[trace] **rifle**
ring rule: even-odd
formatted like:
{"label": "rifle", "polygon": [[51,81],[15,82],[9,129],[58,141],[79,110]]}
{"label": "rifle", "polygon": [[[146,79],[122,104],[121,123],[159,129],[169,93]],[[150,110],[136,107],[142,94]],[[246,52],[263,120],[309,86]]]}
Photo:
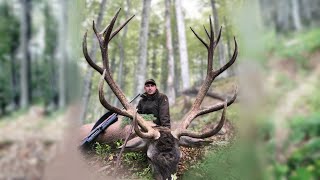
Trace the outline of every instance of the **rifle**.
{"label": "rifle", "polygon": [[[95,138],[108,128],[108,127],[114,123],[118,120],[118,114],[116,113],[108,112],[102,116],[93,127],[89,135],[84,138],[81,143],[79,147],[83,149],[87,148],[93,142]],[[134,101],[140,94],[137,94],[130,102],[130,103]]]}

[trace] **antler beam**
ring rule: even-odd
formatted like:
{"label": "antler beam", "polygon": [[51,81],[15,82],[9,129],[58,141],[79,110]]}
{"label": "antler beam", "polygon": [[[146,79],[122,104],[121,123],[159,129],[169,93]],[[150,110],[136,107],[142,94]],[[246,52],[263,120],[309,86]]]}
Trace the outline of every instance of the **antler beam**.
{"label": "antler beam", "polygon": [[[179,128],[174,132],[178,138],[179,137],[184,134],[191,134],[190,132],[186,133],[186,130],[192,121],[198,116],[219,110],[231,104],[235,101],[237,94],[237,89],[232,98],[228,100],[224,103],[217,104],[204,109],[200,108],[201,104],[205,97],[214,79],[231,66],[235,61],[237,57],[238,53],[238,48],[237,43],[234,37],[235,49],[232,58],[222,67],[215,71],[213,69],[213,59],[214,51],[220,40],[222,27],[220,28],[218,36],[216,40],[214,39],[214,35],[211,18],[209,16],[210,26],[210,34],[204,26],[204,29],[209,40],[209,44],[204,41],[190,26],[190,28],[194,34],[198,39],[206,48],[208,53],[207,60],[207,74],[203,84],[202,85],[190,110],[183,119],[181,124]],[[199,135],[195,135],[195,132],[192,137],[200,138],[206,136],[206,133]],[[219,125],[224,123],[224,118],[221,118]],[[224,113],[221,115],[224,116]]]}
{"label": "antler beam", "polygon": [[[105,108],[109,110],[130,118],[134,117],[135,108],[131,105],[120,88],[114,80],[111,73],[109,65],[108,48],[109,43],[122,29],[122,28],[126,26],[134,16],[134,15],[129,18],[123,23],[113,32],[112,31],[117,18],[121,9],[119,9],[114,16],[111,21],[109,25],[105,27],[103,31],[99,32],[96,28],[94,21],[93,22],[93,30],[99,42],[102,59],[103,67],[101,67],[94,62],[88,53],[87,46],[87,31],[85,34],[83,40],[83,51],[85,58],[89,65],[102,75],[101,80],[99,84],[99,99],[101,103]],[[113,92],[119,100],[125,109],[123,110],[113,106],[105,99],[103,90],[104,80],[106,81]],[[136,119],[143,130],[147,132],[146,134],[150,137],[155,138],[158,136],[154,133],[154,129],[149,125],[146,122],[138,113]]]}

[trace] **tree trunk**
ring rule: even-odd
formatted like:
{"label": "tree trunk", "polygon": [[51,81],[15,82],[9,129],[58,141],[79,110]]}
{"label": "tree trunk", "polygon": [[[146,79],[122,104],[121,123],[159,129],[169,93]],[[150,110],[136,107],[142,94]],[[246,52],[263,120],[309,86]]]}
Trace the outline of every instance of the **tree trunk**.
{"label": "tree trunk", "polygon": [[300,31],[302,29],[302,25],[300,13],[299,1],[297,0],[293,0],[291,1],[292,5],[292,14],[293,24],[296,31]]}
{"label": "tree trunk", "polygon": [[170,11],[171,4],[170,0],[165,0],[165,17],[166,35],[166,43],[167,51],[168,63],[168,67],[169,73],[168,71],[167,88],[167,93],[169,100],[170,104],[174,104],[175,103],[175,99],[174,80],[175,75],[174,72],[174,56],[172,44],[171,24],[171,20]]}
{"label": "tree trunk", "polygon": [[21,40],[20,39],[22,54],[22,56],[20,68],[20,86],[21,90],[20,103],[21,108],[26,108],[29,106],[31,99],[31,87],[30,89],[31,81],[31,69],[30,62],[31,60],[29,48],[29,44],[31,37],[31,8],[32,8],[31,4],[31,0],[21,0],[22,5],[21,20],[21,30],[20,34]]}
{"label": "tree trunk", "polygon": [[137,84],[134,95],[135,94],[136,94],[142,90],[144,85],[144,82],[146,78],[147,60],[147,47],[148,43],[149,15],[151,3],[151,0],[144,0],[143,3],[143,8],[141,22],[141,27],[139,39],[139,57],[137,67],[137,78],[136,80]]}
{"label": "tree trunk", "polygon": [[176,18],[177,23],[178,37],[179,46],[180,62],[181,68],[182,88],[185,89],[189,89],[190,87],[189,69],[188,56],[187,46],[185,29],[184,18],[183,14],[182,13],[181,0],[176,0],[175,3]]}
{"label": "tree trunk", "polygon": [[18,78],[16,69],[17,65],[15,54],[16,53],[16,49],[11,49],[10,58],[11,56],[11,78],[11,87],[13,92],[12,93],[12,99],[13,109],[15,110],[19,106],[18,83]]}
{"label": "tree trunk", "polygon": [[[86,115],[88,108],[88,104],[90,99],[91,93],[92,84],[93,68],[92,70],[91,66],[87,65],[88,70],[84,78],[83,97],[82,101],[83,105],[80,120],[84,121],[86,119]],[[102,0],[100,4],[100,11],[99,11],[97,19],[96,24],[97,29],[99,29],[101,25],[103,17],[103,15],[105,11],[106,4],[106,0]],[[89,53],[90,57],[94,57],[95,53],[96,55],[97,47],[96,37],[94,34],[92,37],[92,47]],[[92,58],[92,59],[94,62],[96,58]]]}
{"label": "tree trunk", "polygon": [[289,8],[287,0],[276,1],[276,31],[281,33],[282,32],[288,32],[290,29],[290,6]]}
{"label": "tree trunk", "polygon": [[68,60],[66,48],[67,48],[66,43],[67,45],[67,36],[66,36],[68,31],[67,28],[67,24],[68,20],[67,13],[68,12],[67,5],[68,3],[64,0],[60,0],[61,8],[62,10],[59,17],[58,22],[58,29],[59,27],[58,34],[58,45],[56,57],[58,64],[58,93],[58,102],[59,108],[64,108],[66,105],[67,98],[66,87],[66,70],[67,60]]}
{"label": "tree trunk", "polygon": [[[219,43],[217,47],[218,47],[218,59],[220,67],[224,66],[226,62],[225,59],[224,49],[223,36],[221,35]],[[216,36],[218,35],[220,27],[219,25],[219,21],[218,12],[216,8],[216,2],[215,0],[211,0],[211,5],[213,14],[214,22],[214,27]],[[227,77],[229,73],[229,71],[228,69],[222,73],[219,77]]]}
{"label": "tree trunk", "polygon": [[312,3],[308,2],[311,0],[301,0],[301,16],[305,23],[303,23],[309,25],[312,19]]}
{"label": "tree trunk", "polygon": [[[120,36],[118,45],[119,49],[119,62],[118,79],[118,83],[120,88],[124,90],[123,80],[124,68],[123,64],[125,57],[125,44],[127,33],[128,26],[125,26],[123,29],[123,33],[121,37]],[[127,10],[125,12],[125,19],[128,19],[130,13],[131,3],[130,5],[130,0],[126,0],[127,6]],[[119,101],[117,100],[116,99],[115,106],[119,106]]]}

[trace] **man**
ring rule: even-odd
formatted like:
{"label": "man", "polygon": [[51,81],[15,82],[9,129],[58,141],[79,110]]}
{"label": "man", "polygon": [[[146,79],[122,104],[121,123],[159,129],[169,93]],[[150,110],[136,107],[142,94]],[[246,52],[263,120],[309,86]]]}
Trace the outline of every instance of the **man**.
{"label": "man", "polygon": [[138,109],[138,113],[141,114],[153,114],[157,119],[153,122],[158,125],[166,127],[171,128],[170,121],[169,102],[167,96],[164,94],[159,92],[157,88],[156,83],[153,79],[149,79],[145,81],[144,87],[145,93],[141,95],[142,99],[139,102],[137,107]]}

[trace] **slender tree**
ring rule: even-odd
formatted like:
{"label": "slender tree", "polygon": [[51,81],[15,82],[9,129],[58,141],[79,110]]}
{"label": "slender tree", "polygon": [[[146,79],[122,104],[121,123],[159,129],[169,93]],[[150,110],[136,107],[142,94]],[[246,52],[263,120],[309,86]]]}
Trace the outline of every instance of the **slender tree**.
{"label": "slender tree", "polygon": [[30,54],[29,47],[31,36],[31,13],[32,7],[31,0],[22,0],[20,1],[21,5],[21,9],[20,22],[21,26],[20,31],[20,38],[22,55],[20,69],[20,86],[21,90],[20,103],[21,108],[26,108],[29,106],[31,99],[30,101],[31,95],[31,87],[30,89],[31,81],[31,65],[30,67],[31,58]]}
{"label": "slender tree", "polygon": [[[125,26],[122,33],[122,37],[121,35],[118,41],[119,53],[119,62],[118,79],[118,83],[121,88],[125,88],[123,86],[123,77],[124,68],[125,52],[125,43],[127,35],[128,27],[129,26]],[[125,11],[125,19],[127,19],[129,18],[131,5],[130,0],[126,0],[127,8]],[[119,102],[117,99],[115,105],[116,106],[120,105],[119,104]]]}
{"label": "slender tree", "polygon": [[[215,34],[218,34],[219,32],[220,27],[219,24],[219,19],[218,12],[216,6],[216,0],[211,0],[211,4],[213,15],[214,20],[214,24]],[[225,62],[224,45],[222,41],[223,41],[223,36],[221,36],[220,39],[220,43],[218,45],[218,58],[220,67],[221,67],[227,62]],[[227,70],[221,74],[220,77],[227,77],[228,75],[228,71],[230,70]]]}
{"label": "slender tree", "polygon": [[167,51],[168,69],[169,69],[167,83],[167,90],[170,104],[174,104],[175,100],[175,96],[174,81],[175,77],[174,64],[174,56],[172,43],[171,16],[170,10],[171,8],[171,4],[170,0],[165,0],[165,17],[166,35],[166,45]]}
{"label": "slender tree", "polygon": [[175,8],[177,25],[178,35],[179,51],[180,57],[181,73],[182,83],[182,87],[183,89],[187,89],[190,88],[189,68],[188,55],[186,37],[185,26],[184,21],[184,17],[182,11],[182,9],[181,0],[175,0]]}
{"label": "slender tree", "polygon": [[142,87],[143,89],[143,84],[146,78],[147,60],[147,52],[149,25],[149,17],[151,5],[151,0],[144,0],[143,3],[143,8],[142,12],[141,25],[139,39],[139,53],[137,67],[137,75],[136,79],[137,84],[134,95],[141,91]]}
{"label": "slender tree", "polygon": [[19,45],[19,19],[13,14],[13,10],[11,6],[8,1],[3,1],[0,5],[0,25],[1,23],[0,30],[1,37],[0,46],[0,85],[1,83],[0,90],[0,101],[4,108],[9,104],[9,103],[13,105],[13,109],[16,109],[19,105],[19,88],[18,75],[19,71],[17,71],[17,65],[16,56]]}
{"label": "slender tree", "polygon": [[[83,120],[86,118],[86,115],[91,94],[92,84],[93,69],[88,65],[87,66],[87,72],[84,78],[83,97],[82,101],[83,107],[81,114],[80,119]],[[97,19],[95,23],[96,23],[96,27],[99,29],[101,27],[102,21],[104,14],[107,0],[102,0],[100,4],[100,9],[98,13]],[[96,38],[94,34],[92,37],[92,47],[89,53],[90,57],[94,57],[95,53],[96,55],[97,47],[97,42],[95,42],[95,40]],[[93,61],[95,61],[95,58],[93,58]]]}
{"label": "slender tree", "polygon": [[57,51],[58,71],[58,94],[59,94],[58,98],[58,102],[59,108],[62,108],[66,106],[67,97],[66,88],[66,72],[67,60],[68,60],[66,48],[67,40],[67,36],[66,36],[68,31],[67,28],[68,18],[67,14],[68,6],[67,8],[68,3],[64,0],[60,0],[61,13],[59,14],[58,25],[58,47]]}
{"label": "slender tree", "polygon": [[45,103],[45,107],[49,109],[46,110],[55,110],[58,104],[55,100],[55,97],[57,97],[57,78],[56,80],[57,72],[57,68],[56,60],[54,56],[56,50],[57,40],[57,30],[56,28],[58,25],[57,21],[54,16],[52,12],[52,6],[51,8],[48,2],[47,3],[46,1],[44,10],[45,22],[45,41],[44,58],[44,62],[42,70],[45,75],[44,80],[41,85],[42,92],[42,96],[44,99]]}
{"label": "slender tree", "polygon": [[287,0],[283,0],[281,1],[277,1],[276,4],[276,20],[275,25],[277,33],[278,32],[286,32],[290,31],[290,2],[289,4]]}
{"label": "slender tree", "polygon": [[301,16],[300,9],[299,0],[293,0],[291,1],[292,5],[292,14],[293,24],[296,31],[300,31],[302,28]]}

